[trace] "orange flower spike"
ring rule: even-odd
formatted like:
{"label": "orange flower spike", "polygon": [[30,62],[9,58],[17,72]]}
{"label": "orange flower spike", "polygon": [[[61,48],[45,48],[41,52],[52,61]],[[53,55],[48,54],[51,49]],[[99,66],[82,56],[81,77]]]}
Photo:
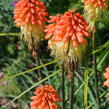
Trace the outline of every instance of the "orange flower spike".
{"label": "orange flower spike", "polygon": [[55,31],[51,31],[51,24],[45,27],[45,29],[46,27],[45,32],[47,32],[47,34],[46,39],[50,38],[48,36],[49,33],[52,36],[56,37],[52,39],[56,40],[58,39],[58,38],[62,40],[60,41],[67,41],[71,36],[72,41],[76,40],[79,43],[87,44],[85,43],[87,42],[84,37],[89,37],[90,35],[90,33],[86,31],[88,31],[91,29],[87,26],[89,25],[85,22],[85,20],[81,15],[80,17],[80,13],[75,13],[71,11],[67,12],[65,12],[64,15],[59,16],[55,16],[53,17],[52,15],[52,19],[49,21],[47,22],[54,23],[54,27],[52,29]]}
{"label": "orange flower spike", "polygon": [[109,79],[109,72],[104,73],[103,75],[105,79]]}
{"label": "orange flower spike", "polygon": [[104,70],[107,70],[105,71],[109,73],[109,67],[108,67]]}
{"label": "orange flower spike", "polygon": [[27,23],[33,24],[42,25],[43,21],[44,22],[48,20],[45,18],[48,14],[45,10],[46,10],[46,8],[44,4],[44,3],[39,0],[20,0],[17,4],[16,2],[16,6],[14,12],[14,16],[15,22],[18,26],[22,26]]}
{"label": "orange flower spike", "polygon": [[52,51],[51,55],[52,54],[54,55],[58,58],[65,58],[70,57],[74,60],[76,60],[77,57],[80,60],[82,53],[86,47],[87,43],[87,37],[90,37],[91,35],[89,31],[90,31],[90,28],[86,22],[83,16],[81,16],[79,12],[75,12],[75,10],[69,10],[69,11],[64,13],[64,14],[53,16],[50,17],[50,20],[48,20],[49,25],[45,26],[46,37],[45,38],[49,40],[48,42],[48,46]]}
{"label": "orange flower spike", "polygon": [[103,85],[109,87],[109,79],[105,81]]}
{"label": "orange flower spike", "polygon": [[45,23],[47,20],[46,16],[48,16],[48,13],[46,12],[46,8],[43,2],[39,0],[20,0],[16,3],[14,11],[14,17],[16,25],[16,26],[21,28],[21,37],[28,45],[28,47],[32,52],[33,57],[37,55],[37,48],[39,48],[40,41],[44,39],[44,29]]}
{"label": "orange flower spike", "polygon": [[107,71],[102,75],[106,78],[104,79],[109,79],[109,67],[108,67],[104,70]]}
{"label": "orange flower spike", "polygon": [[99,8],[103,9],[107,8],[106,0],[81,0],[86,3],[84,4],[87,5],[93,4],[94,8],[101,7]]}
{"label": "orange flower spike", "polygon": [[104,86],[105,86],[109,87],[109,66],[104,70],[106,71],[103,75],[105,79],[108,79],[104,82]]}
{"label": "orange flower spike", "polygon": [[31,97],[32,100],[34,100],[30,103],[31,109],[58,109],[58,105],[57,107],[56,102],[60,102],[61,100],[58,95],[57,90],[54,89],[53,86],[49,85],[45,85],[43,86],[37,87],[36,91],[34,93],[36,96]]}
{"label": "orange flower spike", "polygon": [[93,20],[98,20],[96,19],[101,18],[102,14],[102,13],[107,7],[107,1],[109,0],[81,0],[84,4],[84,14],[86,18],[89,23],[89,25],[91,28],[92,31],[95,27],[94,25],[95,21],[94,23]]}

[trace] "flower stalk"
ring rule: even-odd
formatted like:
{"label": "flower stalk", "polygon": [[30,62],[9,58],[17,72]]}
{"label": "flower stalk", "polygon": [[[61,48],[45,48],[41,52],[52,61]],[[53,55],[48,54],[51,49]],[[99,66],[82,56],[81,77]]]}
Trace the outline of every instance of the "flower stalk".
{"label": "flower stalk", "polygon": [[75,67],[75,63],[74,63],[70,61],[69,61],[66,67],[68,75],[69,81],[69,109],[73,109],[74,99],[74,75]]}
{"label": "flower stalk", "polygon": [[73,107],[74,101],[74,72],[72,72],[73,76],[73,78],[72,76],[69,80],[70,86],[69,90],[70,92],[70,94],[69,107],[69,109],[75,109]]}
{"label": "flower stalk", "polygon": [[[96,92],[95,90],[96,95],[97,107],[97,109],[100,109],[100,103],[99,92],[98,85],[98,81],[97,68],[96,58],[96,54],[93,54],[93,64],[94,70],[95,84],[95,88]],[[93,33],[93,52],[96,48],[96,45],[95,40],[96,42],[95,34],[95,30]]]}
{"label": "flower stalk", "polygon": [[65,65],[61,64],[61,68],[62,76],[61,83],[61,87],[62,99],[62,109],[65,109],[65,77],[64,70],[64,66]]}
{"label": "flower stalk", "polygon": [[[38,69],[39,80],[41,80],[45,77],[44,76],[41,69]],[[38,54],[35,59],[37,63],[38,67],[39,66],[41,65],[40,60],[40,58]]]}
{"label": "flower stalk", "polygon": [[86,68],[84,75],[84,109],[88,109],[88,68]]}

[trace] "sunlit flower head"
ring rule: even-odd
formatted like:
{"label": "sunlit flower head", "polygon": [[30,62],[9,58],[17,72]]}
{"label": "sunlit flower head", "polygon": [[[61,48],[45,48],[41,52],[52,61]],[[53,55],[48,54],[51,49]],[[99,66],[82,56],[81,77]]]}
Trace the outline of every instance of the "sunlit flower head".
{"label": "sunlit flower head", "polygon": [[93,5],[94,8],[98,8],[103,9],[107,8],[107,6],[106,1],[108,0],[82,0],[82,3],[83,1],[85,5]]}
{"label": "sunlit flower head", "polygon": [[107,0],[82,0],[82,1],[84,4],[84,9],[85,13],[84,14],[86,18],[90,24],[90,26],[93,30],[94,26],[94,22],[91,20],[95,20],[101,17],[101,14],[103,11],[104,10],[107,8]]}
{"label": "sunlit flower head", "polygon": [[56,103],[56,102],[60,102],[61,100],[58,95],[57,89],[56,91],[53,87],[54,86],[49,85],[45,85],[43,86],[37,87],[35,92],[34,93],[36,96],[31,97],[32,100],[34,100],[30,103],[31,109],[59,109]]}
{"label": "sunlit flower head", "polygon": [[77,12],[73,11],[75,10],[69,10],[69,11],[64,13],[63,15],[59,14],[55,16],[50,16],[50,20],[47,22],[52,23],[45,27],[46,29],[45,28],[46,35],[46,39],[50,40],[48,42],[48,47],[52,50],[52,54],[59,58],[63,58],[72,57],[70,58],[74,60],[76,59],[80,59],[81,57],[82,52],[83,52],[86,47],[87,43],[87,38],[90,37],[90,32],[89,34],[90,29],[88,25],[88,23],[86,23],[84,17],[79,14],[81,13]]}
{"label": "sunlit flower head", "polygon": [[104,82],[104,86],[105,86],[109,87],[109,66],[104,70],[106,71],[103,75],[105,79],[108,79]]}
{"label": "sunlit flower head", "polygon": [[44,30],[43,32],[45,24],[45,23],[47,20],[46,16],[49,14],[46,12],[46,8],[43,2],[39,0],[20,0],[16,3],[14,13],[14,17],[16,25],[16,26],[21,28],[22,37],[23,41],[24,39],[26,43],[27,41],[28,46],[32,46],[33,48],[33,49],[38,47],[38,42],[39,44],[40,40],[44,38]]}

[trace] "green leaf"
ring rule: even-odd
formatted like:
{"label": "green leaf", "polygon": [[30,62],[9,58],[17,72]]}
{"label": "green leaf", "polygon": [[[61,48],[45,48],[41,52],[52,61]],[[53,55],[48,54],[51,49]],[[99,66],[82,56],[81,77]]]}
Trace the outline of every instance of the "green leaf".
{"label": "green leaf", "polygon": [[21,34],[19,33],[0,33],[0,36],[19,36]]}
{"label": "green leaf", "polygon": [[56,59],[58,60],[55,60],[51,62],[38,66],[26,71],[15,74],[17,75],[12,75],[12,76],[1,79],[0,82],[10,79],[14,78],[15,77],[19,76],[23,74],[28,73],[41,68],[49,65],[57,62],[61,60],[60,59]]}
{"label": "green leaf", "polygon": [[60,69],[57,71],[56,71],[47,77],[34,84],[33,86],[26,90],[15,98],[5,105],[0,109],[6,108],[4,109],[6,109],[7,106],[22,96],[32,89],[40,84],[45,81],[57,74],[57,73],[61,71]]}
{"label": "green leaf", "polygon": [[93,22],[105,22],[109,23],[109,19],[96,19],[98,20],[93,20]]}
{"label": "green leaf", "polygon": [[88,71],[89,73],[88,69],[86,69],[84,75],[84,108],[87,109],[88,109]]}

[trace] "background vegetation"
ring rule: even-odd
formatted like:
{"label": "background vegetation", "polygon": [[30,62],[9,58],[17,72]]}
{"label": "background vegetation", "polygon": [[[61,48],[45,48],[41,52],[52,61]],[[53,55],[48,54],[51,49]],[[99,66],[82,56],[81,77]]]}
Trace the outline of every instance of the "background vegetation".
{"label": "background vegetation", "polygon": [[[18,34],[20,31],[20,29],[16,28],[14,23],[13,16],[13,12],[14,6],[12,5],[13,1],[14,0],[0,0],[0,108],[15,98],[20,94],[25,91],[27,91],[30,87],[35,85],[39,80],[38,70],[34,70],[28,71],[28,70],[37,66],[39,66],[37,61],[36,63],[34,59],[33,59],[29,50],[28,49],[26,44],[21,40],[20,39]],[[88,91],[88,104],[89,108],[87,109],[96,109],[97,106],[95,94],[94,73],[92,57],[92,54],[95,53],[97,57],[97,66],[98,80],[100,96],[100,103],[101,109],[109,109],[109,89],[103,86],[103,82],[104,80],[103,76],[104,70],[109,64],[109,20],[105,21],[105,19],[109,19],[109,11],[107,10],[103,16],[103,18],[101,22],[97,22],[98,28],[97,27],[96,39],[96,43],[97,49],[93,52],[92,53],[92,48],[89,46],[87,51],[83,58],[83,62],[79,65],[79,68],[75,74],[76,75],[75,80],[75,90],[74,105],[75,109],[83,109],[84,105],[84,95],[87,93],[84,94],[85,90],[82,89],[84,89],[84,73],[88,71],[88,76],[85,80],[88,85],[87,87],[87,84],[85,86]],[[77,8],[82,14],[83,12],[83,6],[80,0],[41,0],[44,1],[47,7],[47,11],[48,11],[50,15],[54,15],[58,13],[62,13],[68,10],[69,9]],[[54,64],[42,67],[41,69],[45,77],[49,78],[46,82],[46,83],[54,85],[54,87],[60,91],[61,87],[61,72],[55,74],[52,72],[58,71],[59,67],[60,69],[60,64],[57,62]],[[34,89],[36,88],[32,88],[32,90],[30,90],[22,96],[17,99],[12,103],[11,103],[4,109],[29,109],[30,98],[33,94]],[[40,53],[40,61],[41,65],[46,64],[44,63],[49,63],[54,60],[54,58],[50,56],[50,52],[47,48],[47,41],[43,41],[41,46]],[[68,94],[69,94],[68,90],[69,84],[67,80],[67,74],[65,74],[65,80],[66,80],[65,84],[65,88],[66,96],[65,94],[66,102],[66,109],[67,109],[68,99]],[[8,78],[7,77],[13,76],[11,75],[16,75],[17,77]],[[55,75],[51,77],[50,79],[49,77],[50,73]],[[4,77],[8,79],[7,80],[3,80]],[[23,71],[27,71],[28,73],[23,72]],[[23,74],[19,76],[18,75],[18,74]],[[90,44],[91,46],[91,41]],[[86,68],[87,65],[87,70]]]}

